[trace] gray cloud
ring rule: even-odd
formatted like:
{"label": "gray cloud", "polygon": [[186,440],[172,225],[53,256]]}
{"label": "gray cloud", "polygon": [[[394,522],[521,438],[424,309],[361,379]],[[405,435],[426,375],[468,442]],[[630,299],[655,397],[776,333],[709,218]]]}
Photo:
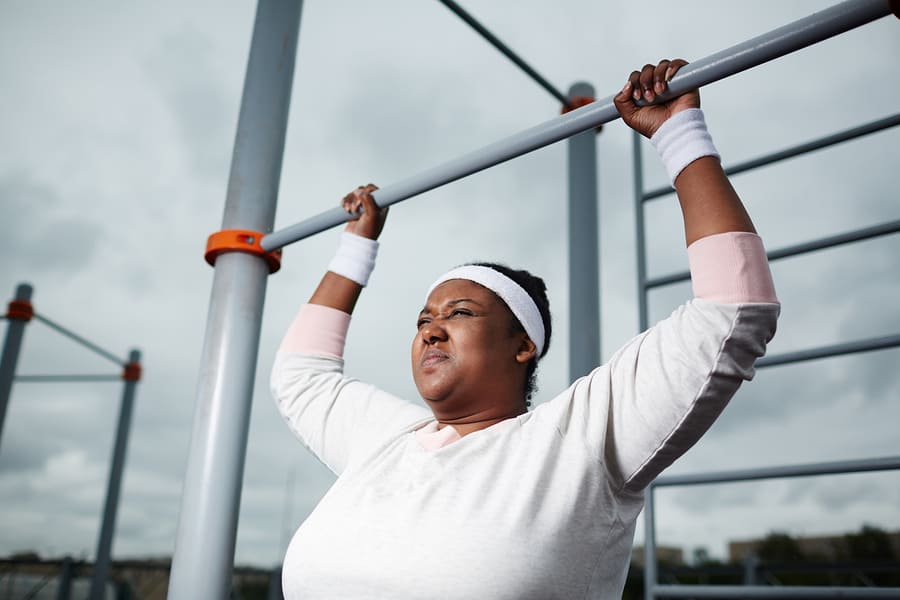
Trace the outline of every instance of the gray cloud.
{"label": "gray cloud", "polygon": [[155,85],[153,89],[161,95],[178,131],[184,154],[195,173],[201,177],[223,180],[228,177],[228,167],[236,124],[239,98],[234,95],[234,83],[237,77],[225,77],[216,61],[214,41],[202,30],[185,25],[183,28],[164,35],[150,55],[143,59],[144,67]]}
{"label": "gray cloud", "polygon": [[53,186],[22,172],[8,172],[0,176],[0,196],[3,200],[5,216],[4,234],[0,239],[0,252],[9,266],[21,273],[36,269],[53,271],[57,276],[67,277],[86,265],[94,256],[98,244],[104,235],[102,227],[84,218],[62,204],[59,193]]}

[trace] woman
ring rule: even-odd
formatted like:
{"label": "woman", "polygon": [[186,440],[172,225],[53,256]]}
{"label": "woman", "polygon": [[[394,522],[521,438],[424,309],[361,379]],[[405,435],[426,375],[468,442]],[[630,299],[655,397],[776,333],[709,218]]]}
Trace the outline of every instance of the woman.
{"label": "woman", "polygon": [[353,308],[374,264],[375,247],[387,213],[374,205],[369,184],[344,198],[347,210],[366,209],[360,218],[350,223],[328,272],[287,333],[273,371],[272,390],[288,425],[339,478],[294,536],[284,560],[283,581],[286,598],[619,598],[624,584],[636,519],[643,505],[643,489],[706,431],[742,382],[753,376],[753,364],[774,332],[779,309],[761,243],[744,208],[724,174],[704,124],[696,90],[661,105],[638,107],[634,99],[655,100],[684,61],[663,61],[634,72],[615,101],[624,122],[653,141],[674,183],[683,212],[695,299],[625,345],[609,361],[530,413],[527,408],[536,362],[547,350],[551,331],[543,282],[527,273],[491,266],[466,266],[445,274],[429,289],[411,348],[414,382],[430,410],[403,401],[342,374],[343,342]]}

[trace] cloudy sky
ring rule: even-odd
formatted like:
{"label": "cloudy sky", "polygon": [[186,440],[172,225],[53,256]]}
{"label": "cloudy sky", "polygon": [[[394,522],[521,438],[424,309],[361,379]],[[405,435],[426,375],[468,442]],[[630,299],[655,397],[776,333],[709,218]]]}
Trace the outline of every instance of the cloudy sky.
{"label": "cloudy sky", "polygon": [[[11,297],[17,282],[33,283],[35,310],[124,357],[133,346],[143,351],[145,374],[138,391],[114,548],[115,557],[168,556],[173,548],[212,273],[201,257],[208,234],[219,230],[254,12],[254,2],[77,3],[9,0],[0,4],[0,204],[0,295]],[[303,14],[276,224],[280,228],[334,206],[346,190],[370,181],[386,185],[557,115],[559,104],[435,0],[307,0]],[[540,369],[540,402],[567,387],[566,145],[558,144],[395,207],[384,232],[379,264],[350,329],[347,371],[404,397],[416,399],[406,356],[423,290],[444,269],[475,258],[524,266],[546,278],[555,310],[554,346]],[[900,352],[890,350],[760,371],[704,439],[669,471],[678,473],[897,455],[900,414]],[[669,55],[697,59],[817,10],[819,2],[737,3],[496,2],[469,0],[462,4],[560,89],[585,79],[604,97],[618,91],[631,69]],[[24,550],[93,558],[122,384],[21,384],[14,387],[0,446],[0,556]],[[900,24],[891,17],[703,90],[707,120],[726,163],[733,163],[897,112]],[[282,271],[270,278],[254,396],[236,552],[237,563],[267,566],[279,563],[289,537],[333,479],[288,433],[269,398],[266,381],[278,340],[299,305],[308,298],[335,248],[338,232],[331,231],[286,249]],[[900,475],[885,473],[661,491],[657,524],[660,542],[724,556],[727,540],[757,537],[777,528],[797,534],[827,534],[857,529],[864,523],[900,530]],[[734,179],[770,249],[900,217],[896,180],[898,132],[887,131]],[[771,354],[900,331],[900,238],[890,237],[779,262],[772,267],[784,309]],[[597,137],[600,186],[602,341],[604,358],[637,332],[630,134],[621,123],[612,123]],[[27,328],[18,373],[116,373],[118,368],[33,321]],[[647,208],[650,273],[662,274],[685,268],[680,218],[671,195]],[[690,292],[683,284],[651,294],[652,319],[662,318]],[[645,152],[648,188],[665,181],[650,147]]]}

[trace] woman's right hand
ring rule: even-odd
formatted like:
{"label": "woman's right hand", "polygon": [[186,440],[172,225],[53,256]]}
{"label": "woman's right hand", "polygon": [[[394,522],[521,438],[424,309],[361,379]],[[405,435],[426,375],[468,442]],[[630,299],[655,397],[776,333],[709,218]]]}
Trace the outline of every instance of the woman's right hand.
{"label": "woman's right hand", "polygon": [[360,186],[345,196],[342,200],[342,208],[352,214],[360,213],[358,217],[348,222],[345,231],[370,239],[377,240],[382,231],[388,214],[388,207],[379,208],[370,194],[379,188],[371,183],[364,186]]}

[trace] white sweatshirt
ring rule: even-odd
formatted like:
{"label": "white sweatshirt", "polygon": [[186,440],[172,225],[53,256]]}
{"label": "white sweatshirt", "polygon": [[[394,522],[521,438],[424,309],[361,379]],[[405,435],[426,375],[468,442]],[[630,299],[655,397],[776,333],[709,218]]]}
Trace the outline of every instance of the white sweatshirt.
{"label": "white sweatshirt", "polygon": [[[531,412],[502,422],[431,452],[422,447],[413,432],[434,421],[430,411],[344,375],[339,356],[280,351],[272,375],[272,391],[287,423],[313,453],[338,475],[337,481],[294,535],[283,564],[285,598],[498,599],[619,598],[624,585],[636,519],[643,505],[643,489],[708,429],[743,380],[753,378],[753,364],[773,334],[779,309],[759,238],[750,234],[730,234],[701,239],[707,251],[691,261],[695,287],[706,291],[621,348],[611,360]],[[317,320],[308,318],[301,329],[315,329]]]}

